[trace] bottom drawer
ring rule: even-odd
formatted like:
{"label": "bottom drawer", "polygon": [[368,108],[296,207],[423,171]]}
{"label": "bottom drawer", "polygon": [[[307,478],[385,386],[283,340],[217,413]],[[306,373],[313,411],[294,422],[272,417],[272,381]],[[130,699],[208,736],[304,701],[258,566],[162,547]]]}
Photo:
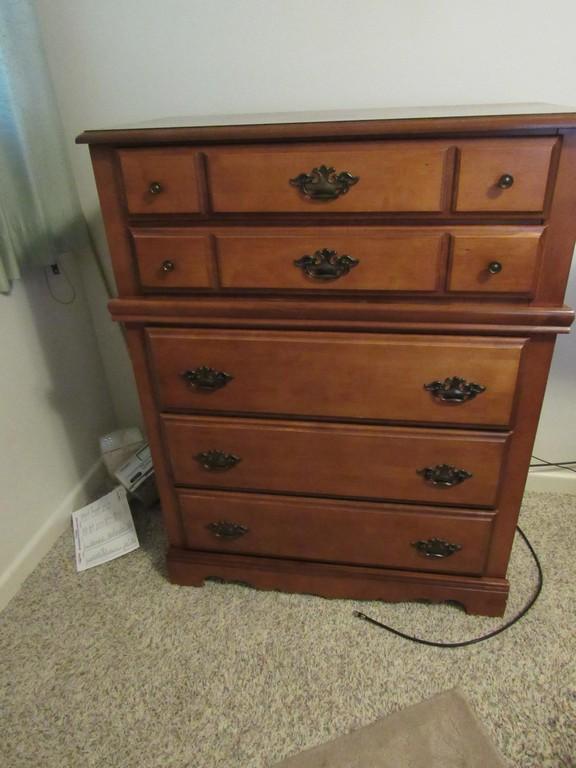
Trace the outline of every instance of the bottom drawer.
{"label": "bottom drawer", "polygon": [[482,574],[489,546],[494,513],[421,507],[407,507],[361,502],[347,502],[223,492],[180,491],[179,500],[187,547],[192,549],[295,559],[381,566],[414,570],[476,574]]}

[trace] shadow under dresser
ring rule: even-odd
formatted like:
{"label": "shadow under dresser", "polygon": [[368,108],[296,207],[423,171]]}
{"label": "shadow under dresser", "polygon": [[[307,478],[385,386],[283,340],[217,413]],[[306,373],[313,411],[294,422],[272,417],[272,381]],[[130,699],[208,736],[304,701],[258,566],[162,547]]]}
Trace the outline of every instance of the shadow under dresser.
{"label": "shadow under dresser", "polygon": [[256,587],[360,599],[458,601],[472,614],[503,615],[508,593],[507,568],[556,335],[568,331],[574,313],[562,305],[576,233],[576,115],[552,109],[511,107],[406,117],[396,112],[267,116],[84,132],[77,142],[89,144],[118,291],[109,308],[124,327],[153,456],[169,540],[168,569],[174,583],[199,586],[209,577],[245,582]]}

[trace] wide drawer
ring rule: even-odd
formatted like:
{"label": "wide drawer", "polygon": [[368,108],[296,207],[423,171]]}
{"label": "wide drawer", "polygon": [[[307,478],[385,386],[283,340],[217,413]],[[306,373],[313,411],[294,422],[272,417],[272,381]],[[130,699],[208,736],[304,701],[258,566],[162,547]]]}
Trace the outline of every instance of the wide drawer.
{"label": "wide drawer", "polygon": [[432,292],[442,289],[445,271],[447,239],[443,232],[366,230],[315,229],[291,234],[276,230],[240,235],[235,233],[217,234],[216,241],[220,286],[225,289],[259,289],[301,291],[367,291]]}
{"label": "wide drawer", "polygon": [[206,417],[184,417],[165,415],[163,419],[164,434],[176,485],[297,493],[296,494],[396,500],[454,505],[465,505],[491,507],[495,505],[508,435],[490,433],[339,425]]}
{"label": "wide drawer", "polygon": [[[446,213],[451,209],[456,212],[543,212],[547,200],[555,137],[446,141],[395,141],[223,147],[219,148],[165,147],[120,149],[118,155],[128,211],[133,214],[200,213],[204,206],[204,197],[214,213]],[[458,157],[455,175],[453,158]]]}
{"label": "wide drawer", "polygon": [[401,568],[413,570],[478,574],[483,572],[491,534],[493,513],[406,506],[402,507],[364,502],[349,502],[224,492],[186,491],[178,493],[186,546],[192,549],[285,558]]}
{"label": "wide drawer", "polygon": [[449,182],[446,174],[449,143],[440,141],[390,141],[378,142],[261,147],[229,147],[206,150],[208,181],[212,209],[216,212],[439,212],[444,208]]}
{"label": "wide drawer", "polygon": [[540,260],[542,227],[398,227],[268,227],[235,227],[135,227],[131,229],[134,254],[142,288],[153,292],[207,289],[235,292],[273,291],[296,293],[354,292],[359,293],[440,293],[444,292],[531,295],[535,290]]}
{"label": "wide drawer", "polygon": [[521,355],[526,340],[476,337],[354,334],[326,332],[287,332],[151,328],[147,334],[160,409],[272,414],[330,418],[366,419],[462,425],[505,426],[510,423]]}

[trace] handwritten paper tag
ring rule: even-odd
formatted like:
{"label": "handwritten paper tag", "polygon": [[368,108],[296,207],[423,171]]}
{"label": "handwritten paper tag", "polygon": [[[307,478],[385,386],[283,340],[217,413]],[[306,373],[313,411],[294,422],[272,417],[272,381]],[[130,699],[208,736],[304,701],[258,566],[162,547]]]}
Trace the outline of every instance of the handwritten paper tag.
{"label": "handwritten paper tag", "polygon": [[139,544],[130,508],[127,501],[125,488],[119,486],[111,492],[92,503],[73,513],[72,517],[76,554],[76,563],[78,572],[103,564],[139,548]]}

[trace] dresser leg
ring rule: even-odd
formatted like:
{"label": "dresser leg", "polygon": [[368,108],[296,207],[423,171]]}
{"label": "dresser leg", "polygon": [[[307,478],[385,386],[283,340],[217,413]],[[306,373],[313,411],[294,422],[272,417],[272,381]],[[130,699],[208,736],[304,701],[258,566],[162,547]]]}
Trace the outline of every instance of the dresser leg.
{"label": "dresser leg", "polygon": [[476,593],[472,592],[464,597],[460,597],[457,601],[469,615],[478,615],[494,617],[503,617],[506,608],[508,595],[508,589],[505,593],[499,592],[480,592]]}
{"label": "dresser leg", "polygon": [[167,568],[170,581],[174,584],[182,586],[200,587],[204,586],[206,577],[205,570],[201,567],[195,567],[193,563],[187,562],[172,555],[176,550],[171,549],[167,556]]}

